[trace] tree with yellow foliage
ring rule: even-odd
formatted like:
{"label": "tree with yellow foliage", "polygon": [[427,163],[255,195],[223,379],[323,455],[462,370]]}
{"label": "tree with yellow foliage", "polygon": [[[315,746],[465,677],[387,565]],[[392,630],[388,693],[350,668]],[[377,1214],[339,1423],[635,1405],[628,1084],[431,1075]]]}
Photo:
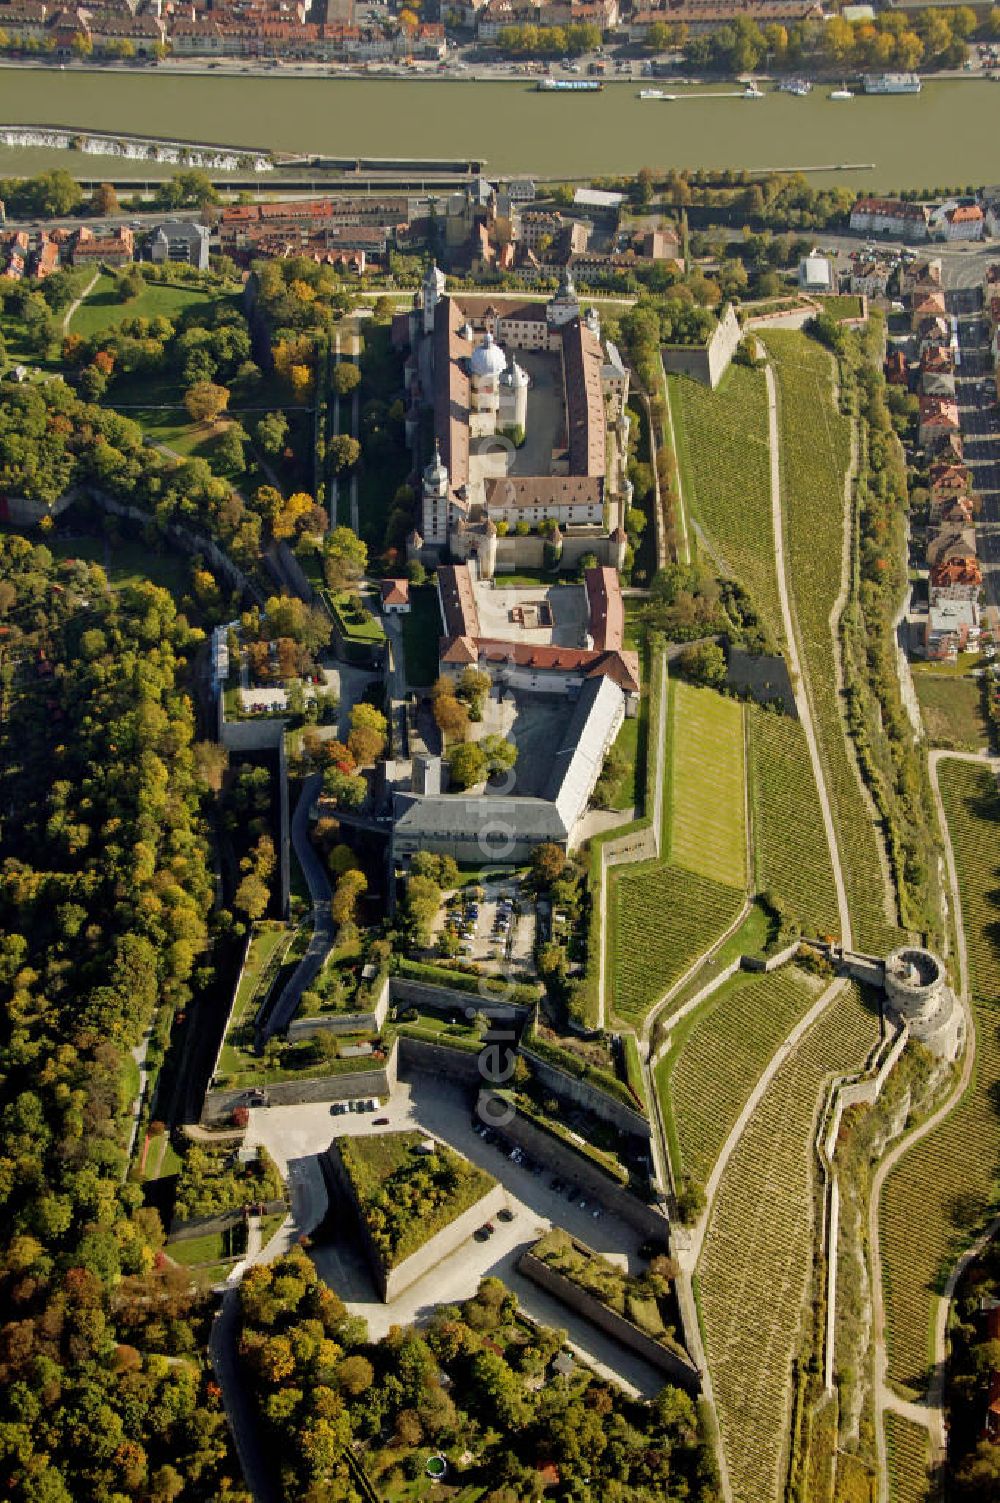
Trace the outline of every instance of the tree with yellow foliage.
{"label": "tree with yellow foliage", "polygon": [[289,371],[289,379],[294,396],[298,399],[304,398],[311,388],[313,379],[311,370],[308,366],[301,364],[293,364]]}

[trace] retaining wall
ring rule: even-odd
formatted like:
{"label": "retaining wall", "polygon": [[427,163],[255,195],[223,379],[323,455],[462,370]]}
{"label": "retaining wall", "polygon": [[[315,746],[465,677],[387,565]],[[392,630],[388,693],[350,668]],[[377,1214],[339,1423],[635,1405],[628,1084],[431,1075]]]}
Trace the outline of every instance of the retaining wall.
{"label": "retaining wall", "polygon": [[393,1003],[408,1003],[447,1013],[467,1013],[470,1009],[501,1022],[510,1022],[523,1025],[532,1017],[533,1009],[522,1004],[489,999],[476,992],[469,992],[397,976],[392,977],[389,984],[389,997]]}
{"label": "retaining wall", "polygon": [[740,957],[737,968],[756,973],[771,973],[787,963],[797,955],[800,947],[800,940],[796,939],[782,950],[766,958],[744,955]]}
{"label": "retaining wall", "polygon": [[[169,1229],[169,1240],[174,1241],[181,1241],[216,1232],[221,1233],[242,1222],[247,1214],[247,1208],[241,1207],[224,1212],[182,1220],[174,1218]],[[267,1216],[287,1211],[287,1202],[283,1198],[270,1200],[263,1203],[263,1214]]]}
{"label": "retaining wall", "polygon": [[[669,1235],[668,1219],[653,1206],[643,1202],[591,1160],[567,1143],[538,1127],[517,1111],[509,1121],[502,1121],[497,1112],[508,1109],[508,1103],[494,1097],[488,1090],[480,1094],[481,1117],[512,1143],[522,1147],[549,1170],[578,1186],[643,1235],[666,1243]],[[492,1109],[487,1103],[496,1102]]]}
{"label": "retaining wall", "polygon": [[293,1017],[286,1030],[288,1039],[293,1040],[324,1032],[337,1034],[374,1033],[381,1031],[387,1017],[390,992],[389,981],[386,977],[373,1010],[362,1012],[323,1015],[312,1017]]}
{"label": "retaining wall", "polygon": [[247,1105],[256,1090],[263,1090],[271,1107],[389,1096],[396,1082],[397,1052],[395,1046],[385,1062],[376,1068],[282,1082],[252,1087],[212,1090],[206,1094],[201,1121],[206,1125],[227,1120],[236,1106]]}
{"label": "retaining wall", "polygon": [[480,1055],[465,1050],[454,1048],[401,1034],[394,1047],[398,1048],[398,1075],[405,1080],[411,1079],[413,1073],[423,1072],[446,1077],[455,1082],[477,1089],[484,1083],[480,1067]]}
{"label": "retaining wall", "polygon": [[502,1185],[497,1184],[475,1203],[405,1260],[387,1270],[365,1223],[350,1180],[339,1153],[338,1140],[334,1138],[324,1157],[333,1184],[342,1201],[350,1210],[383,1302],[389,1303],[469,1240],[480,1226],[507,1206],[507,1195]]}
{"label": "retaining wall", "polygon": [[523,1045],[520,1052],[530,1064],[536,1076],[546,1087],[619,1129],[649,1141],[651,1130],[649,1121],[637,1111],[629,1108],[591,1082],[574,1076],[534,1052],[529,1046]]}
{"label": "retaining wall", "polygon": [[701,1387],[700,1375],[694,1364],[671,1351],[568,1278],[553,1269],[529,1252],[524,1252],[518,1262],[519,1271],[564,1304],[669,1377],[671,1381],[697,1394]]}

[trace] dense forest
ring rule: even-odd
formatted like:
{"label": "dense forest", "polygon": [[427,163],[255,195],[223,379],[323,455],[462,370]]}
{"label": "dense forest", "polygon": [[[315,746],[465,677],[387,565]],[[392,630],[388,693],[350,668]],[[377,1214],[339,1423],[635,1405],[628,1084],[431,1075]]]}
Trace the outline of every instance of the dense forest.
{"label": "dense forest", "polygon": [[[82,563],[55,564],[46,547],[0,535],[0,809],[0,1309],[0,1472],[4,1498],[21,1503],[117,1503],[121,1500],[244,1500],[216,1388],[209,1382],[204,1357],[208,1313],[185,1275],[169,1270],[161,1252],[163,1228],[125,1172],[136,1068],[130,1054],[150,1028],[161,1042],[176,1011],[189,1007],[205,979],[212,886],[202,825],[192,706],[181,684],[188,655],[199,639],[165,592],[147,583],[112,591],[101,569]],[[67,421],[48,463],[64,464],[74,398],[54,388],[50,415]]]}
{"label": "dense forest", "polygon": [[632,1400],[562,1353],[562,1333],[523,1320],[514,1297],[496,1277],[483,1280],[475,1297],[460,1306],[440,1306],[422,1331],[395,1327],[380,1343],[367,1342],[364,1323],[351,1316],[304,1252],[296,1250],[272,1265],[255,1267],[241,1284],[241,1352],[280,1477],[281,1496],[294,1503],[351,1503],[392,1491],[423,1475],[440,1448],[463,1449],[449,1482],[487,1488],[483,1503],[517,1503],[552,1487],[559,1498],[599,1498],[605,1503],[714,1503],[718,1496],[714,1459],[691,1398],[668,1384],[651,1403]]}

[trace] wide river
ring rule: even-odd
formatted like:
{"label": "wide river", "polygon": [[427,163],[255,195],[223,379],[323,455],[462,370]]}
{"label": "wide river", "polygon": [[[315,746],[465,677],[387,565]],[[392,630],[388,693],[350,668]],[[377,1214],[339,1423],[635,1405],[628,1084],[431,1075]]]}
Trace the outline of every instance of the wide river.
{"label": "wide river", "polygon": [[[773,169],[841,167],[815,178],[875,190],[991,183],[1000,178],[1000,86],[985,80],[957,79],[926,84],[921,95],[830,100],[828,86],[818,86],[804,99],[769,92],[761,102],[712,95],[712,89],[687,90],[674,102],[639,101],[637,83],[611,83],[600,95],[540,94],[530,82],[184,75],[144,72],[2,69],[0,73],[0,124],[49,124],[340,156],[413,157],[480,156],[491,173],[534,172],[541,176],[572,178],[673,166]],[[0,149],[0,174],[29,173],[57,163],[87,177],[112,171],[109,160],[59,151]],[[150,168],[120,160],[113,163],[114,176],[143,177]]]}

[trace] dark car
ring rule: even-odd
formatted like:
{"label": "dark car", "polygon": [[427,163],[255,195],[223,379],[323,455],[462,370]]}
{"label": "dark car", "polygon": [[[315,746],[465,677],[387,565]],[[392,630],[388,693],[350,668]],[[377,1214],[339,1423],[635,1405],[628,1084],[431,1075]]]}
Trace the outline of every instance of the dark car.
{"label": "dark car", "polygon": [[382,1116],[374,1119],[372,1125],[377,1126],[389,1125],[389,1118]]}

